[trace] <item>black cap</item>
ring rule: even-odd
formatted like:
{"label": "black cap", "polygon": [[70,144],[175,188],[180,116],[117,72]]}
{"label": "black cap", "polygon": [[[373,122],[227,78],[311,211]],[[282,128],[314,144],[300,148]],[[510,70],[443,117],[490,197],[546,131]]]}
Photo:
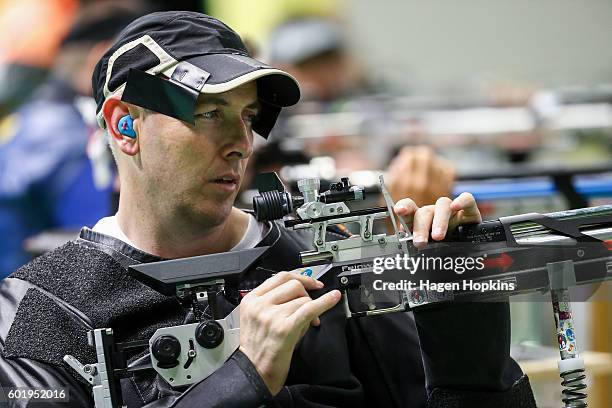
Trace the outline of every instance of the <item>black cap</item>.
{"label": "black cap", "polygon": [[197,96],[201,93],[221,93],[253,80],[257,80],[258,96],[263,109],[253,123],[253,130],[266,138],[275,123],[282,107],[293,105],[299,100],[300,93],[297,81],[289,74],[252,58],[238,34],[219,20],[201,13],[184,11],[170,11],[149,14],[135,20],[120,33],[116,42],[96,65],[92,79],[93,93],[97,104],[98,122],[104,127],[101,111],[105,98],[124,87],[122,100],[192,123]]}

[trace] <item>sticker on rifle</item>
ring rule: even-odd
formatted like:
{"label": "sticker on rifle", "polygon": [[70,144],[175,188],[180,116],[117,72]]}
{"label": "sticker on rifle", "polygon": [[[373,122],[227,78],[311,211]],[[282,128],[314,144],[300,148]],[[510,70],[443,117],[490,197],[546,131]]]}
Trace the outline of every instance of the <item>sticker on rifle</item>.
{"label": "sticker on rifle", "polygon": [[326,265],[318,265],[299,268],[290,271],[290,273],[294,273],[302,275],[311,277],[315,279],[318,279],[326,273],[332,267],[331,263]]}
{"label": "sticker on rifle", "polygon": [[558,336],[559,349],[562,350],[566,350],[567,346],[567,343],[565,335],[561,333],[559,333]]}

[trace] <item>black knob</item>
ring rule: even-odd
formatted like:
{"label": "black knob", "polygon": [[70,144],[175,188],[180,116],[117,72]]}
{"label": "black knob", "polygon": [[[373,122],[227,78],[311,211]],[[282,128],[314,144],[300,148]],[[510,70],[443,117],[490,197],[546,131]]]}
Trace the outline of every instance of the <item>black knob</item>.
{"label": "black knob", "polygon": [[154,340],[151,350],[154,357],[158,362],[158,367],[166,369],[176,367],[179,363],[177,359],[180,356],[181,348],[179,340],[175,337],[170,335],[163,335]]}
{"label": "black knob", "polygon": [[209,320],[199,324],[196,329],[195,336],[196,340],[200,346],[209,349],[215,348],[221,344],[224,338],[224,331],[221,325],[217,322],[213,320]]}

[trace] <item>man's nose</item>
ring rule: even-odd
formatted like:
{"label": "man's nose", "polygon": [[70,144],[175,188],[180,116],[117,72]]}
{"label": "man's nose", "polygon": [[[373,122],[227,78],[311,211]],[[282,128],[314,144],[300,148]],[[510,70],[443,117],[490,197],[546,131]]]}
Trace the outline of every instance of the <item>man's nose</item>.
{"label": "man's nose", "polygon": [[222,153],[225,158],[230,159],[246,159],[253,153],[253,138],[251,126],[246,120],[241,118],[236,120],[235,123],[230,127],[230,131],[226,133],[226,138]]}

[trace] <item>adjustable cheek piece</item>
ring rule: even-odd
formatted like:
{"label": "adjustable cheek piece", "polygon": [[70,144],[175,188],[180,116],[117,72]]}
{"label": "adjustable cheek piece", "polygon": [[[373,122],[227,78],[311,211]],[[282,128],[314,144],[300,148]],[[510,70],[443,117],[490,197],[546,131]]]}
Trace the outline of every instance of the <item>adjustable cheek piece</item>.
{"label": "adjustable cheek piece", "polygon": [[135,131],[133,127],[133,118],[129,115],[124,115],[119,121],[117,125],[117,129],[119,133],[130,138],[135,139],[137,136]]}

